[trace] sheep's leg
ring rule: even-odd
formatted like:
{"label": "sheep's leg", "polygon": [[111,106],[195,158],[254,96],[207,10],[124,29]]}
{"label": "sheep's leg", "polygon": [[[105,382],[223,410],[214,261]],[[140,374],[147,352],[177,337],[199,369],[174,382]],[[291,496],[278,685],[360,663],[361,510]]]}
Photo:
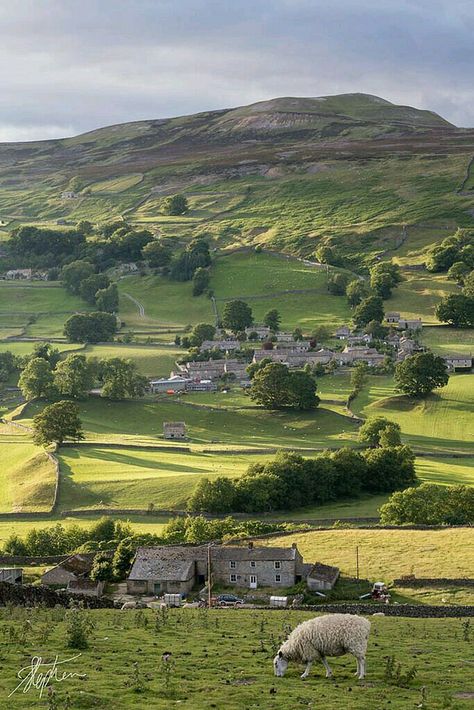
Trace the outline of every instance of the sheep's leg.
{"label": "sheep's leg", "polygon": [[326,678],[328,678],[332,677],[332,671],[327,660],[325,656],[321,656],[321,661],[323,664],[326,670]]}
{"label": "sheep's leg", "polygon": [[357,657],[357,672],[356,674],[359,680],[362,680],[365,676],[365,657]]}
{"label": "sheep's leg", "polygon": [[357,656],[356,658],[357,665],[357,669],[355,673],[353,674],[358,677],[359,677],[360,673],[361,666],[360,665],[360,660]]}
{"label": "sheep's leg", "polygon": [[306,665],[306,666],[305,670],[301,676],[301,679],[306,679],[310,672],[312,665],[312,661],[308,661]]}

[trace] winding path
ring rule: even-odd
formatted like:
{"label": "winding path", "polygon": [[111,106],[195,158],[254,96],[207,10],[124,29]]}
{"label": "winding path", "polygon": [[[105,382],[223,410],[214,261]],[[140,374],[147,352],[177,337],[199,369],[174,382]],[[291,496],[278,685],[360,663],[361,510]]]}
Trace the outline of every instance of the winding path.
{"label": "winding path", "polygon": [[145,310],[143,304],[130,294],[122,291],[122,295],[126,297],[136,305],[138,309],[138,314],[139,318],[144,318],[145,316]]}

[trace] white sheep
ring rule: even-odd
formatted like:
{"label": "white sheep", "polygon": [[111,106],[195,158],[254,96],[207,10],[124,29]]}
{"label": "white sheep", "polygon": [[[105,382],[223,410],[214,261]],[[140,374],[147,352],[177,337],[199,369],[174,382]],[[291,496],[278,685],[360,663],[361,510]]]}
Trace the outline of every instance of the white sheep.
{"label": "white sheep", "polygon": [[289,660],[306,664],[305,672],[301,675],[302,680],[307,677],[314,661],[321,660],[326,670],[326,678],[331,677],[332,672],[325,656],[340,656],[348,653],[353,655],[357,661],[357,673],[358,679],[363,679],[365,675],[365,659],[371,624],[368,620],[360,616],[348,614],[331,614],[314,618],[301,623],[291,632],[288,638],[281,646],[273,662],[275,675],[282,678],[287,669]]}

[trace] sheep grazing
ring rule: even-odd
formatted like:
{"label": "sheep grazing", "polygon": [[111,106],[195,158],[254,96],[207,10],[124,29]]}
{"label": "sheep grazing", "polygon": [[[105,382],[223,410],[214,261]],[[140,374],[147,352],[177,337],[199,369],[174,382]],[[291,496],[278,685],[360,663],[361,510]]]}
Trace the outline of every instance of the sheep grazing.
{"label": "sheep grazing", "polygon": [[314,618],[301,623],[291,632],[288,638],[281,646],[273,661],[275,676],[283,677],[287,669],[289,660],[306,664],[305,672],[301,675],[302,680],[307,677],[314,661],[321,661],[325,668],[327,679],[333,675],[326,656],[340,656],[348,653],[353,655],[357,661],[357,673],[358,679],[363,679],[365,675],[365,659],[371,624],[368,620],[359,616],[348,614],[331,614]]}

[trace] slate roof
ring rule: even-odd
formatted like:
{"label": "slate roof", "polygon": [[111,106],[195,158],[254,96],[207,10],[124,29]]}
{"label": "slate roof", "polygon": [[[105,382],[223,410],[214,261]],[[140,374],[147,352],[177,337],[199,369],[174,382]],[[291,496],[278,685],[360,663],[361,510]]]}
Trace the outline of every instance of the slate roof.
{"label": "slate roof", "polygon": [[340,571],[339,568],[331,566],[318,562],[316,562],[308,575],[308,578],[316,579],[332,584],[337,580]]}

